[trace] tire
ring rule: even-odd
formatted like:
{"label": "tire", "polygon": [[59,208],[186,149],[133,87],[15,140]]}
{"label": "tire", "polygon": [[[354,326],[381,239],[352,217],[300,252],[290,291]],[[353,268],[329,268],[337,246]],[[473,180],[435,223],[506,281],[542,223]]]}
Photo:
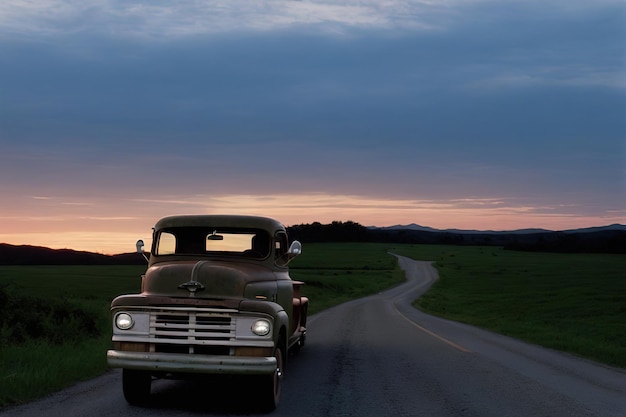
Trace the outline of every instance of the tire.
{"label": "tire", "polygon": [[146,403],[150,394],[151,386],[151,375],[145,371],[127,369],[123,369],[122,383],[124,396],[127,402],[132,405],[141,405]]}
{"label": "tire", "polygon": [[275,372],[271,375],[265,375],[260,378],[260,382],[258,387],[259,403],[262,412],[272,412],[278,405],[280,400],[281,384],[284,372],[286,353],[286,346],[281,339],[274,351],[274,356],[277,362],[277,366]]}

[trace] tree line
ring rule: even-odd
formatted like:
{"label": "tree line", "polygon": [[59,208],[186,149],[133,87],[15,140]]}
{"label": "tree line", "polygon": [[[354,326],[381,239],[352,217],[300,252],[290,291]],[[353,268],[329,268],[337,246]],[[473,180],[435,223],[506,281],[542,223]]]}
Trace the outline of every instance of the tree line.
{"label": "tree line", "polygon": [[603,230],[592,232],[552,232],[548,231],[527,233],[503,232],[460,232],[415,230],[407,228],[384,229],[364,226],[352,221],[334,221],[329,224],[314,223],[291,226],[287,228],[290,239],[308,243],[337,242],[364,242],[410,244],[441,244],[464,245],[498,246],[511,250],[580,253],[626,253],[626,230]]}
{"label": "tree line", "polygon": [[[287,231],[291,240],[298,240],[305,243],[344,242],[362,242],[400,244],[435,244],[497,246],[510,250],[579,253],[609,253],[626,254],[626,230],[603,230],[592,232],[541,232],[525,233],[503,232],[494,233],[474,232],[429,231],[397,228],[389,229],[367,227],[352,221],[334,221],[328,224],[318,222],[288,226]],[[0,244],[0,265],[146,265],[144,258],[135,253],[109,255],[66,249],[52,249],[38,246]]]}

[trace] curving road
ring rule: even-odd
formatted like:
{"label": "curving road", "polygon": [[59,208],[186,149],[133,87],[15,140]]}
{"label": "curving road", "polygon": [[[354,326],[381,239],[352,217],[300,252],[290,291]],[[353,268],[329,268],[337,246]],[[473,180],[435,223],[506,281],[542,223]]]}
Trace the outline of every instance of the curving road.
{"label": "curving road", "polygon": [[[272,416],[465,416],[568,416],[626,417],[626,371],[609,367],[524,343],[469,326],[429,316],[411,308],[411,302],[427,289],[438,276],[429,262],[419,262],[398,256],[400,266],[406,271],[408,281],[402,285],[376,295],[346,303],[311,317],[308,326],[307,346],[298,354],[291,357],[284,381],[281,404]],[[113,370],[102,377],[80,384],[40,401],[0,412],[0,417],[17,416],[180,416],[255,415],[254,408],[239,380],[221,380],[196,382],[158,381],[153,384],[153,404],[149,407],[132,407],[126,404],[121,394],[121,372]]]}

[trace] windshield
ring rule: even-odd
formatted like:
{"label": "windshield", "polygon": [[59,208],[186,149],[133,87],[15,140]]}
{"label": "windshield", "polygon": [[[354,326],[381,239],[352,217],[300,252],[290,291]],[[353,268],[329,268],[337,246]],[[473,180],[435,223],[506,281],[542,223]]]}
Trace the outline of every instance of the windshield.
{"label": "windshield", "polygon": [[270,237],[266,231],[258,229],[225,228],[213,227],[208,228],[188,227],[175,227],[161,230],[156,238],[155,251],[156,256],[181,254],[188,255],[231,255],[262,259],[268,257],[270,250]]}

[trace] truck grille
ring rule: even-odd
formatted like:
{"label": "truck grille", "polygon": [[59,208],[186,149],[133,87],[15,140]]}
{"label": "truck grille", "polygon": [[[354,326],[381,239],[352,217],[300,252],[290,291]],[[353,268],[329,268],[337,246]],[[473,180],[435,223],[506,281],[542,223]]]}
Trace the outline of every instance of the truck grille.
{"label": "truck grille", "polygon": [[180,311],[153,311],[150,316],[150,336],[154,343],[154,349],[158,352],[182,353],[223,354],[228,355],[230,349],[223,343],[235,339],[236,325],[236,317],[227,314],[212,312]]}

